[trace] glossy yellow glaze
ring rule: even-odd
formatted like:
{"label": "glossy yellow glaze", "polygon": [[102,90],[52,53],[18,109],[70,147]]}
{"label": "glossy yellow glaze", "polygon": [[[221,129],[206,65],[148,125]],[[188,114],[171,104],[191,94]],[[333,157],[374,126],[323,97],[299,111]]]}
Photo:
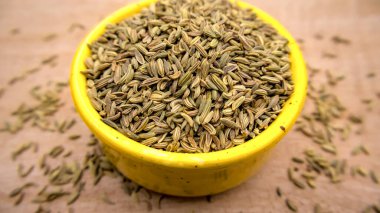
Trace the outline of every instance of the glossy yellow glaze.
{"label": "glossy yellow glaze", "polygon": [[[295,85],[294,93],[286,103],[281,114],[268,128],[255,138],[241,145],[226,150],[209,153],[190,154],[182,153],[173,153],[159,150],[145,146],[128,138],[102,122],[98,113],[92,106],[86,92],[86,78],[79,72],[85,69],[84,60],[91,54],[87,45],[103,34],[108,23],[116,23],[139,12],[143,8],[154,2],[154,0],[145,0],[138,3],[129,5],[117,11],[102,21],[88,34],[80,45],[73,60],[70,81],[71,92],[77,110],[84,121],[90,129],[102,142],[104,151],[114,165],[125,175],[142,186],[154,191],[166,194],[180,196],[200,196],[218,193],[236,186],[244,181],[257,171],[264,162],[269,152],[292,127],[303,107],[306,96],[307,86],[307,74],[303,58],[300,50],[294,39],[282,25],[268,14],[244,2],[238,2],[240,7],[253,9],[261,19],[270,24],[282,35],[289,40],[292,77]],[[285,127],[285,131],[281,130],[280,126]]]}

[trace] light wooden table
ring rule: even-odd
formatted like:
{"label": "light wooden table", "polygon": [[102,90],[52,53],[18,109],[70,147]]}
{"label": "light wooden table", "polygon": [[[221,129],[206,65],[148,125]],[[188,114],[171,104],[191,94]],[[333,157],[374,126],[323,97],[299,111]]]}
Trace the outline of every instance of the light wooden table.
{"label": "light wooden table", "polygon": [[[284,24],[295,37],[304,39],[303,47],[305,58],[311,66],[345,75],[347,79],[336,88],[335,92],[348,107],[350,112],[362,116],[365,121],[362,135],[354,135],[347,141],[340,144],[340,156],[349,159],[352,165],[363,165],[367,168],[380,171],[379,115],[380,111],[379,101],[374,92],[380,92],[380,38],[380,1],[376,0],[284,0],[282,1],[249,1],[271,14]],[[21,103],[29,101],[28,91],[36,85],[58,80],[68,80],[71,60],[78,44],[88,31],[101,19],[115,10],[125,5],[129,1],[73,0],[40,0],[30,1],[14,0],[10,1],[0,0],[0,85],[5,85],[14,76],[26,69],[37,66],[41,60],[52,54],[59,54],[57,66],[53,68],[45,67],[35,74],[9,88],[0,99],[0,118],[7,121],[9,113]],[[297,202],[300,212],[311,212],[315,203],[322,203],[323,207],[333,212],[360,212],[370,203],[380,203],[380,186],[373,183],[368,178],[352,177],[347,176],[343,183],[335,185],[330,184],[326,178],[319,178],[316,189],[297,190],[286,178],[286,169],[290,164],[290,158],[301,153],[307,147],[316,147],[313,143],[298,132],[292,131],[275,148],[270,159],[260,173],[240,186],[229,191],[212,197],[212,202],[208,203],[205,198],[184,199],[180,198],[168,198],[163,200],[161,211],[157,205],[158,195],[152,195],[153,211],[174,212],[287,212],[283,199],[278,198],[275,193],[275,187],[280,185],[286,196]],[[21,206],[13,207],[12,200],[8,198],[8,193],[25,181],[16,176],[17,163],[10,161],[10,152],[25,141],[37,141],[40,146],[40,153],[45,152],[59,143],[74,151],[73,158],[80,160],[87,148],[85,144],[79,141],[67,141],[67,136],[59,137],[55,134],[43,133],[35,129],[26,129],[16,135],[0,133],[0,212],[34,212],[38,205],[30,203],[34,190],[29,190]],[[147,204],[125,195],[118,180],[106,178],[98,186],[92,187],[89,183],[80,199],[71,206],[77,212],[147,212]],[[67,88],[61,96],[66,103],[65,107],[56,115],[58,119],[79,117],[73,112],[69,91]],[[372,154],[368,157],[360,156],[350,159],[349,151],[359,143],[366,144]],[[54,212],[67,212],[66,202],[62,199],[47,206]],[[335,34],[351,40],[351,45],[334,45],[330,39]],[[81,121],[69,134],[79,133],[88,137],[90,133]],[[373,112],[369,112],[361,102],[361,98],[370,98],[375,100]],[[17,160],[26,164],[36,160],[36,154],[29,152]],[[116,204],[109,205],[102,202],[101,196],[105,191]],[[86,30],[77,29],[70,33],[68,29],[71,23],[82,23]],[[42,183],[40,173],[35,171],[27,179]],[[42,38],[52,33],[58,34],[57,38],[49,42],[44,42]],[[322,51],[338,55],[336,59],[322,58]],[[370,70],[378,75],[371,80],[366,77]],[[14,36],[9,32],[16,27],[21,30]],[[320,40],[315,39],[315,34],[321,34],[324,38]],[[321,82],[324,74],[313,79]],[[142,192],[140,196],[141,201],[146,196]]]}

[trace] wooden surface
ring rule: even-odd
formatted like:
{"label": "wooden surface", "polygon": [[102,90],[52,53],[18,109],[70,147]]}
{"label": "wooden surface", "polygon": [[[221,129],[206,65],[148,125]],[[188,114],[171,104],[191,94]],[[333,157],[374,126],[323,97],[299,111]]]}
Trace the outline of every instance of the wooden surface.
{"label": "wooden surface", "polygon": [[[362,165],[369,169],[380,171],[379,115],[380,111],[379,100],[374,93],[380,92],[380,49],[380,0],[283,0],[281,1],[249,1],[271,14],[287,27],[294,37],[303,39],[304,56],[311,66],[345,75],[347,79],[337,87],[335,92],[352,113],[362,116],[365,121],[362,135],[354,135],[346,142],[339,141],[339,155],[349,160],[352,165]],[[14,0],[10,1],[0,0],[0,85],[5,85],[14,76],[26,69],[38,66],[41,60],[53,54],[59,54],[57,67],[44,67],[36,74],[10,87],[0,99],[0,119],[7,120],[11,111],[21,103],[29,100],[27,94],[32,87],[39,84],[45,84],[49,81],[67,80],[70,72],[70,64],[77,46],[86,33],[101,19],[128,2],[120,0],[109,1],[93,0],[40,0],[30,1]],[[311,212],[315,203],[322,203],[323,207],[333,212],[360,212],[369,204],[376,203],[380,204],[380,186],[371,182],[369,178],[351,177],[347,176],[342,183],[333,185],[325,178],[318,178],[317,189],[300,190],[291,185],[286,176],[286,169],[290,164],[290,158],[301,153],[305,147],[317,147],[298,132],[292,131],[275,148],[270,159],[260,173],[240,186],[229,191],[212,197],[211,204],[204,198],[185,199],[179,198],[167,198],[162,201],[162,209],[158,210],[157,201],[160,195],[152,194],[153,211],[170,212],[288,212],[283,200],[275,196],[275,187],[280,186],[286,195],[298,204],[300,212]],[[81,160],[86,150],[85,139],[76,141],[68,141],[66,137],[51,133],[44,133],[35,129],[26,129],[15,135],[0,132],[0,212],[34,212],[38,206],[30,202],[36,191],[29,190],[22,204],[16,207],[8,196],[9,191],[27,181],[17,176],[17,163],[11,161],[11,152],[20,144],[26,141],[36,141],[40,146],[39,154],[45,152],[57,144],[64,144],[65,148],[74,150],[73,158]],[[122,190],[118,179],[105,178],[97,187],[87,185],[83,194],[71,207],[77,212],[148,212],[146,203],[126,195]],[[69,92],[67,88],[61,96],[66,103],[65,107],[56,115],[57,119],[70,118],[79,118],[73,111]],[[349,151],[359,143],[365,144],[371,151],[371,156],[358,156],[350,159]],[[68,208],[64,199],[45,206],[56,212],[67,212]],[[87,137],[90,133],[83,123],[79,122],[68,134],[78,133]],[[37,160],[37,155],[29,151],[17,161],[29,165]],[[332,43],[330,39],[335,34],[351,40],[351,45],[337,45]],[[370,113],[360,101],[364,98],[375,99],[374,108]],[[45,183],[37,169],[26,179]],[[105,204],[100,198],[105,191],[116,204],[112,205]],[[73,23],[82,23],[86,30],[77,29],[70,33],[67,28]],[[55,33],[59,37],[49,42],[44,42],[42,38],[51,33]],[[339,57],[332,59],[323,57],[322,52],[334,53]],[[377,76],[371,79],[366,78],[367,72],[375,72]],[[323,81],[324,73],[315,77],[312,81]],[[10,31],[15,28],[20,29],[20,34],[12,35]],[[322,40],[315,39],[315,33],[323,36]],[[139,196],[142,201],[145,196],[143,191]]]}

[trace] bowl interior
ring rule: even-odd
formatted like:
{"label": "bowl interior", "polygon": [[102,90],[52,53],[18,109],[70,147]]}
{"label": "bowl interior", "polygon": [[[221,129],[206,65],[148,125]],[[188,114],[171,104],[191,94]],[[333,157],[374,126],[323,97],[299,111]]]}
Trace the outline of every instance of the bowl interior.
{"label": "bowl interior", "polygon": [[237,2],[240,7],[253,10],[263,21],[271,25],[283,36],[289,40],[292,79],[294,83],[294,92],[285,104],[282,111],[277,118],[271,123],[267,129],[254,138],[241,145],[225,150],[207,153],[173,153],[155,149],[141,144],[128,138],[116,130],[102,122],[98,113],[92,106],[86,91],[86,78],[79,72],[86,69],[84,63],[85,59],[90,55],[90,51],[87,45],[95,40],[105,32],[105,26],[110,23],[116,23],[139,12],[143,8],[149,6],[155,0],[145,0],[138,3],[132,4],[118,10],[102,21],[87,35],[78,48],[73,61],[70,82],[71,91],[75,106],[80,115],[87,125],[96,136],[101,136],[102,142],[124,154],[143,159],[150,162],[170,167],[197,168],[217,167],[238,161],[243,158],[250,156],[258,152],[264,151],[274,145],[288,132],[295,122],[303,107],[306,96],[307,86],[307,75],[304,61],[300,50],[295,40],[287,30],[275,19],[263,11],[245,2]]}

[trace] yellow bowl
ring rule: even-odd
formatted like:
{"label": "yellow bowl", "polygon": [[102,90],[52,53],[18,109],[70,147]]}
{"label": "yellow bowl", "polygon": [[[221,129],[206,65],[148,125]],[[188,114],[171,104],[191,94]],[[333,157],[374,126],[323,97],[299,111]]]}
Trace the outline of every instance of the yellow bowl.
{"label": "yellow bowl", "polygon": [[[116,23],[139,12],[143,8],[149,6],[155,0],[145,0],[138,3],[132,4],[118,10],[102,21],[89,33],[80,45],[73,60],[70,83],[71,93],[77,110],[89,128],[102,143],[105,154],[116,167],[125,175],[142,186],[154,191],[175,196],[200,196],[214,194],[227,190],[238,185],[256,173],[267,157],[268,153],[291,128],[303,107],[306,96],[307,86],[307,74],[303,58],[300,50],[294,39],[282,25],[268,14],[244,2],[238,2],[239,7],[252,9],[262,20],[271,25],[282,35],[289,40],[292,78],[294,82],[294,92],[286,103],[277,119],[264,131],[256,137],[241,145],[226,150],[208,153],[199,153],[195,154],[185,153],[175,153],[163,151],[148,147],[128,138],[101,121],[98,113],[92,106],[86,92],[86,78],[79,72],[86,69],[83,61],[91,54],[87,44],[92,43],[105,32],[105,26],[110,23]],[[285,132],[279,127],[285,127]]]}

